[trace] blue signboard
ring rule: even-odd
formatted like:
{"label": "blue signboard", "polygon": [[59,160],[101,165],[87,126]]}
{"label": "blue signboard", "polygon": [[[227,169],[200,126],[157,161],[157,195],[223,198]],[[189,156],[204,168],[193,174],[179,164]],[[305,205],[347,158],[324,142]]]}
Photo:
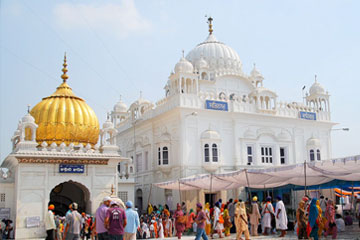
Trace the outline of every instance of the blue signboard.
{"label": "blue signboard", "polygon": [[216,101],[210,100],[206,100],[206,109],[216,110],[221,111],[228,111],[228,106],[227,102]]}
{"label": "blue signboard", "polygon": [[316,113],[310,112],[305,112],[301,111],[300,113],[300,117],[301,119],[312,120],[316,120]]}
{"label": "blue signboard", "polygon": [[84,173],[84,165],[82,164],[59,164],[59,172],[62,173]]}

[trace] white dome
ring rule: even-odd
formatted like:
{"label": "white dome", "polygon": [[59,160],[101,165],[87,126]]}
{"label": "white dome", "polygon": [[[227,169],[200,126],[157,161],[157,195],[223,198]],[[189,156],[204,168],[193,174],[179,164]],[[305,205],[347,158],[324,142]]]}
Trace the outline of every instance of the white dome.
{"label": "white dome", "polygon": [[316,81],[311,87],[309,91],[310,93],[310,95],[323,94],[325,94],[325,89]]}
{"label": "white dome", "polygon": [[182,57],[179,62],[175,65],[175,73],[181,72],[182,73],[193,73],[193,65],[187,60],[183,57]]}
{"label": "white dome", "polygon": [[22,123],[35,123],[35,119],[30,115],[30,113],[26,114],[22,119]]}
{"label": "white dome", "polygon": [[107,119],[107,121],[103,123],[103,129],[113,128],[114,127],[113,123],[109,120],[111,119]]}
{"label": "white dome", "polygon": [[251,72],[251,76],[254,78],[262,78],[263,80],[263,76],[256,67],[254,64],[254,67],[252,71]]}
{"label": "white dome", "polygon": [[114,107],[114,112],[118,113],[122,113],[127,112],[127,108],[128,109],[126,104],[120,100],[120,101],[115,104]]}
{"label": "white dome", "polygon": [[192,50],[188,54],[186,57],[187,60],[194,64],[202,58],[210,65],[210,69],[221,75],[222,73],[227,74],[231,74],[242,75],[242,64],[239,56],[235,50],[225,44],[218,41],[213,34],[210,34],[206,40],[198,45]]}

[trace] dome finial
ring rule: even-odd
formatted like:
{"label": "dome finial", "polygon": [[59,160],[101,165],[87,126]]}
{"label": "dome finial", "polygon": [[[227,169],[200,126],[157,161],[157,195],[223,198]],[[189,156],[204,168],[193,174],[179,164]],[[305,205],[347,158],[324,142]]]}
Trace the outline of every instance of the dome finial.
{"label": "dome finial", "polygon": [[213,32],[212,25],[213,27],[212,23],[213,19],[210,15],[207,22],[209,26],[209,34],[210,36]]}
{"label": "dome finial", "polygon": [[30,113],[30,107],[31,107],[29,103],[27,106],[27,112]]}
{"label": "dome finial", "polygon": [[182,56],[184,59],[184,50],[182,50]]}
{"label": "dome finial", "polygon": [[315,83],[317,83],[317,75],[315,73]]}
{"label": "dome finial", "polygon": [[65,51],[64,58],[63,68],[62,70],[63,74],[61,75],[61,79],[62,78],[64,83],[66,82],[69,77],[68,76],[66,73],[68,72],[67,68],[68,64],[67,66],[66,52]]}

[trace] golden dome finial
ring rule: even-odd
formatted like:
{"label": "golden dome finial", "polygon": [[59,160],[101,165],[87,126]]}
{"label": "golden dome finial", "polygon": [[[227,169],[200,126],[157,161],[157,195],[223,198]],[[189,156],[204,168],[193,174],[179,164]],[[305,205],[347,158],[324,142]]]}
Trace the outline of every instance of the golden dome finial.
{"label": "golden dome finial", "polygon": [[207,22],[209,26],[209,34],[211,35],[213,32],[212,25],[213,27],[212,23],[213,19],[210,15]]}
{"label": "golden dome finial", "polygon": [[63,82],[66,82],[69,77],[68,78],[67,72],[68,72],[67,68],[68,64],[67,66],[66,52],[65,51],[64,57],[63,70],[62,68],[63,75],[62,73],[61,77],[63,80]]}

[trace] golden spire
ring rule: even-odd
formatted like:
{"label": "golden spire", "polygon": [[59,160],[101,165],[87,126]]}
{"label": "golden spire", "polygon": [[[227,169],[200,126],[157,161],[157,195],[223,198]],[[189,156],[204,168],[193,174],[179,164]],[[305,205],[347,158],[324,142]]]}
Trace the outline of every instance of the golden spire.
{"label": "golden spire", "polygon": [[63,74],[61,75],[61,79],[62,78],[64,83],[66,82],[69,77],[68,76],[66,73],[68,72],[67,67],[68,66],[67,63],[66,56],[66,52],[64,55],[64,59],[63,68],[62,70]]}
{"label": "golden spire", "polygon": [[207,22],[209,26],[209,34],[211,35],[213,32],[212,25],[213,27],[212,23],[213,19],[211,16],[208,18],[208,22]]}

